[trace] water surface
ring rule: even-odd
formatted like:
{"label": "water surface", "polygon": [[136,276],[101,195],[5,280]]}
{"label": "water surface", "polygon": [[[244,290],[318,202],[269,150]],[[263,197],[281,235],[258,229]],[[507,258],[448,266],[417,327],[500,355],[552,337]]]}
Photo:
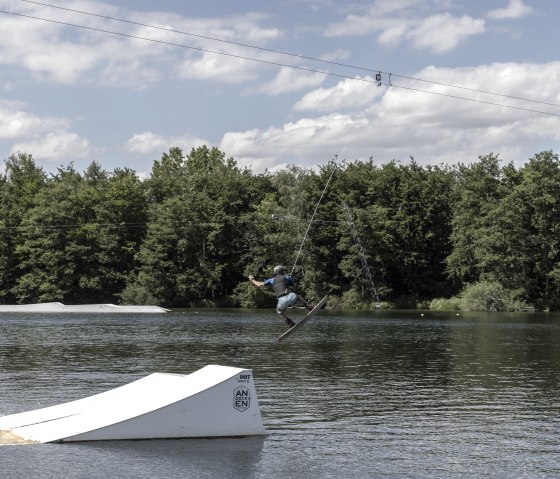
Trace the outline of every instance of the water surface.
{"label": "water surface", "polygon": [[263,420],[271,435],[261,438],[196,440],[130,441],[0,447],[2,478],[174,478],[338,478],[342,477],[457,478],[560,478],[560,316],[540,314],[462,314],[406,312],[345,313],[325,311],[280,345],[275,339],[285,328],[272,311],[192,310],[159,315],[123,314],[0,314],[0,416],[70,401],[114,388],[154,372],[190,373],[210,363],[253,369]]}

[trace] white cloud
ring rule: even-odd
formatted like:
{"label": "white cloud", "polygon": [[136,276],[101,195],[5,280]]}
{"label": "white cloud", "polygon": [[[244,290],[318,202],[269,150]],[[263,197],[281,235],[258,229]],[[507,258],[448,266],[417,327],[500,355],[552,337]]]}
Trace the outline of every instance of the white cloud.
{"label": "white cloud", "polygon": [[[100,51],[95,46],[83,45],[78,35],[76,40],[70,41],[63,38],[65,29],[62,25],[30,18],[4,15],[0,19],[0,30],[3,36],[3,40],[0,45],[0,63],[17,66],[24,68],[40,78],[59,83],[73,83],[85,73],[89,72],[101,59]],[[20,12],[42,18],[50,18],[45,12],[44,7],[20,2],[9,2],[9,11]],[[57,11],[54,17],[60,21],[73,21],[69,12]],[[88,26],[100,26],[101,22],[86,18],[79,23]]]}
{"label": "white cloud", "polygon": [[376,0],[366,8],[360,7],[356,13],[350,13],[342,20],[328,24],[325,30],[325,36],[330,37],[366,35],[372,33],[379,33],[383,38],[394,37],[397,31],[400,31],[408,25],[412,25],[422,20],[425,15],[424,10],[426,9],[433,8],[432,2],[427,2],[424,0]]}
{"label": "white cloud", "polygon": [[63,118],[35,115],[27,111],[28,107],[24,102],[0,100],[0,139],[15,142],[11,144],[10,154],[17,152],[24,152],[33,154],[37,159],[49,161],[69,161],[75,158],[84,158],[94,150],[88,140],[69,130],[69,121]]}
{"label": "white cloud", "polygon": [[84,158],[93,150],[88,140],[81,138],[78,134],[62,130],[47,132],[44,136],[32,139],[31,140],[13,145],[11,153],[22,152],[27,152],[32,153],[35,158],[39,160],[53,161],[68,161],[77,158]]}
{"label": "white cloud", "polygon": [[260,88],[261,92],[271,95],[278,95],[283,93],[299,91],[300,90],[318,86],[325,80],[326,75],[321,73],[313,73],[304,71],[296,70],[292,68],[282,67],[274,79]]}
{"label": "white cloud", "polygon": [[50,130],[65,127],[68,122],[64,119],[52,117],[43,117],[32,114],[25,110],[27,106],[23,102],[14,101],[0,100],[0,138],[5,139],[16,139],[28,137],[37,134],[42,134]]}
{"label": "white cloud", "polygon": [[259,24],[269,17],[265,14],[253,12],[249,12],[242,15],[238,15],[232,18],[221,18],[220,21],[223,26],[228,25],[233,25],[234,30],[233,39],[245,43],[256,45],[261,45],[266,44],[273,40],[281,38],[284,34],[280,29],[272,27],[263,27]]}
{"label": "white cloud", "polygon": [[[286,162],[310,167],[323,163],[335,155],[349,159],[366,159],[372,156],[381,162],[393,159],[408,161],[410,154],[423,164],[473,162],[480,156],[492,152],[500,154],[504,161],[513,161],[519,165],[541,149],[557,149],[560,145],[560,131],[557,127],[557,118],[488,104],[468,101],[393,87],[384,90],[383,96],[373,96],[344,115],[335,113],[325,115],[304,117],[278,128],[258,129],[225,133],[219,147],[242,163],[260,171]],[[430,67],[418,72],[412,76],[441,83],[456,84],[472,89],[489,90],[488,86],[507,95],[555,103],[559,101],[556,85],[560,84],[560,61],[544,64],[499,63],[470,68],[445,69]],[[503,97],[448,88],[432,84],[401,80],[398,84],[433,92],[473,98],[477,100],[538,110],[546,110],[546,106]],[[307,95],[307,100],[310,107],[321,98],[343,96],[345,80],[332,90],[320,89]],[[547,87],[543,88],[542,78],[547,78]],[[550,106],[549,111],[558,111]]]}
{"label": "white cloud", "polygon": [[443,54],[457,47],[462,41],[470,36],[482,34],[485,30],[485,20],[473,18],[467,15],[458,17],[446,12],[427,15],[421,7],[423,3],[416,0],[404,0],[400,1],[377,1],[363,14],[350,14],[342,21],[330,24],[326,30],[326,37],[378,34],[377,40],[380,45],[393,47],[406,40],[411,41],[416,48],[428,49],[437,54]]}
{"label": "white cloud", "polygon": [[333,62],[345,60],[349,58],[350,57],[350,53],[348,50],[339,48],[331,52],[327,52],[326,54],[321,55],[320,59],[326,61],[333,61]]}
{"label": "white cloud", "polygon": [[[158,26],[157,28],[113,22],[107,19],[60,10],[45,10],[44,6],[6,0],[0,2],[12,11],[44,18],[50,18],[91,28],[122,33],[121,36],[22,17],[5,15],[0,17],[0,27],[3,37],[0,47],[0,63],[25,69],[43,81],[73,85],[78,82],[131,87],[138,90],[161,80],[160,70],[170,72],[178,64],[177,71],[181,78],[213,79],[225,82],[236,82],[255,78],[258,64],[239,58],[200,51],[206,49],[242,56],[240,47],[202,37],[218,38],[231,42],[262,45],[283,35],[280,29],[260,26],[268,18],[263,14],[253,13],[232,17],[204,18],[190,18],[172,13],[158,12],[126,11],[114,6],[92,1],[76,2],[67,6],[96,14],[129,19],[135,22]],[[262,56],[267,54],[256,50],[248,53],[245,47],[244,56]],[[189,50],[160,42],[194,47]],[[145,39],[130,38],[126,35],[137,36]],[[176,31],[168,31],[171,24]],[[193,33],[185,36],[181,31]],[[181,60],[186,51],[186,58]],[[157,40],[152,42],[143,39]]]}
{"label": "white cloud", "polygon": [[[461,68],[442,68],[428,67],[418,72],[413,76],[436,82],[460,85],[466,88],[497,92],[513,97],[526,98],[540,102],[546,102],[560,104],[560,92],[557,87],[560,82],[560,61],[541,64],[533,63],[497,63]],[[556,109],[546,107],[537,103],[517,101],[496,95],[477,94],[459,90],[461,89],[445,90],[434,85],[429,88],[439,92],[451,93],[500,104],[525,107],[530,109],[555,111]],[[473,103],[476,109],[487,108],[496,108]],[[464,102],[462,109],[466,108],[470,103]],[[513,109],[509,114],[515,114]]]}
{"label": "white cloud", "polygon": [[406,35],[407,30],[408,26],[406,22],[405,22],[386,28],[382,32],[378,37],[378,42],[382,45],[391,47],[397,45]]}
{"label": "white cloud", "polygon": [[161,80],[162,75],[157,69],[147,66],[143,61],[123,58],[121,59],[115,59],[99,72],[99,80],[102,85],[121,87],[128,87],[134,90],[144,90],[149,86]]}
{"label": "white cloud", "polygon": [[[204,18],[189,18],[161,12],[151,12],[147,13],[133,12],[132,18],[136,21],[151,25],[156,24],[168,29],[171,24],[174,31],[155,30],[150,28],[143,27],[134,32],[135,35],[152,38],[178,45],[182,45],[187,48],[163,47],[171,57],[167,60],[174,65],[175,72],[183,79],[208,79],[228,83],[237,83],[257,78],[257,72],[264,65],[241,57],[260,58],[266,61],[268,54],[261,50],[242,47],[238,44],[257,45],[263,46],[282,36],[282,30],[264,27],[260,24],[267,19],[266,15],[249,12],[243,15],[228,17]],[[178,62],[175,58],[180,55],[184,56]]]}
{"label": "white cloud", "polygon": [[294,105],[294,110],[301,111],[335,112],[339,110],[354,109],[358,109],[369,103],[376,97],[382,95],[383,90],[377,87],[372,77],[365,77],[362,79],[345,79],[332,88],[322,88],[314,90],[308,93]]}
{"label": "white cloud", "polygon": [[[273,22],[285,21],[293,29],[293,23],[276,10],[274,16],[251,13],[213,18],[191,18],[191,9],[181,6],[188,14],[137,10],[86,0],[71,0],[64,5],[83,10],[194,33],[198,37],[65,12],[13,0],[0,0],[0,6],[40,16],[50,12],[53,18],[194,47],[201,50],[185,48],[72,28],[35,20],[0,15],[0,67],[4,72],[3,91],[29,99],[30,105],[0,100],[0,140],[5,148],[35,149],[29,153],[66,159],[90,154],[94,147],[72,129],[70,119],[63,116],[69,97],[80,103],[80,94],[102,99],[94,115],[106,115],[107,121],[86,126],[97,131],[89,136],[114,138],[132,113],[147,121],[163,109],[172,95],[179,109],[210,80],[230,84],[219,89],[210,84],[216,103],[208,110],[219,116],[220,95],[228,93],[227,108],[238,109],[238,115],[254,115],[236,124],[260,125],[246,131],[218,131],[230,116],[201,124],[209,136],[223,135],[220,148],[245,164],[272,169],[288,162],[312,167],[346,151],[351,158],[407,159],[410,154],[426,162],[470,160],[490,151],[504,152],[518,159],[537,144],[558,145],[557,118],[399,89],[398,85],[504,103],[521,104],[516,100],[486,95],[393,77],[394,87],[387,89],[353,78],[327,84],[323,75],[265,63],[287,63],[287,57],[271,51],[249,49],[200,36],[216,37],[235,42],[265,46],[285,35]],[[320,21],[344,10],[346,17],[326,26],[327,37],[373,35],[378,43],[357,39],[320,39],[314,37],[323,25],[308,25],[297,30],[283,45],[295,45],[303,53],[312,51],[328,61],[371,58],[403,65],[423,65],[422,54],[411,60],[408,46],[441,55],[452,51],[486,30],[485,20],[468,15],[473,7],[467,2],[452,0],[366,0],[347,3],[330,0],[290,0],[287,4],[304,3],[316,5],[326,1]],[[560,104],[558,63],[543,64],[491,64],[468,68],[427,68],[411,75],[442,83],[452,83]],[[193,135],[166,135],[148,126],[145,132],[117,140],[137,161],[176,145],[187,149],[209,143]],[[273,107],[286,99],[263,98],[262,110],[253,114],[254,102],[243,102],[244,93],[276,95],[302,91],[289,114],[290,122],[275,115],[263,120],[264,109],[281,115],[286,109]],[[518,18],[531,12],[528,1],[493,2],[505,7],[488,12],[490,18]],[[449,64],[470,64],[473,57],[448,56]],[[378,46],[405,49],[390,57]],[[141,97],[137,92],[108,90],[106,86],[143,90]],[[169,95],[149,86],[164,82]],[[180,79],[201,79],[194,89]],[[87,120],[90,101],[79,111]],[[55,114],[33,113],[55,107]],[[273,79],[263,86],[263,71]],[[106,161],[122,160],[122,151]],[[222,51],[230,56],[206,52],[201,49]],[[261,63],[238,57],[242,56],[262,59]],[[64,99],[50,98],[64,90]],[[540,110],[546,105],[528,104]],[[168,120],[160,115],[157,123]],[[50,88],[48,82],[60,84]]]}
{"label": "white cloud", "polygon": [[[243,132],[230,132],[225,134],[220,143],[220,149],[232,156],[243,166],[249,166],[258,171],[272,168],[283,159],[288,163],[296,161],[303,166],[312,166],[330,160],[338,151],[341,141],[351,142],[355,131],[360,131],[367,127],[368,119],[348,115],[335,114],[314,118],[305,118],[295,122],[285,124],[282,128],[273,127],[263,131],[255,129]],[[265,152],[264,157],[259,153]]]}
{"label": "white cloud", "polygon": [[127,142],[125,146],[126,150],[133,153],[144,154],[150,153],[157,150],[165,150],[167,142],[163,136],[152,133],[152,132],[147,131],[145,132],[133,135]]}
{"label": "white cloud", "polygon": [[395,20],[380,18],[376,16],[367,15],[363,16],[353,14],[348,16],[344,21],[333,23],[327,26],[324,34],[328,37],[353,36],[364,35],[381,31],[381,32],[389,28],[392,28],[403,23],[403,20]]}
{"label": "white cloud", "polygon": [[180,77],[188,79],[199,79],[201,80],[210,79],[227,83],[238,83],[252,80],[257,78],[257,68],[255,62],[238,58],[205,52],[201,57],[195,56],[189,56],[182,61],[176,69]]}
{"label": "white cloud", "polygon": [[488,17],[493,19],[502,20],[500,19],[520,18],[525,16],[533,12],[533,8],[531,6],[524,4],[523,0],[510,0],[508,5],[504,8],[500,8],[492,10],[488,12]]}
{"label": "white cloud", "polygon": [[459,18],[446,13],[433,15],[425,19],[417,26],[409,32],[407,36],[413,40],[415,47],[428,49],[437,54],[443,54],[455,48],[461,41],[470,36],[477,35],[485,31],[485,24],[484,20],[476,19],[466,15]]}
{"label": "white cloud", "polygon": [[179,147],[188,152],[190,149],[209,144],[206,140],[186,135],[182,136],[164,136],[148,131],[142,133],[136,134],[129,139],[124,147],[126,151],[137,154],[143,155],[153,153],[160,153],[168,150],[173,147]]}
{"label": "white cloud", "polygon": [[377,0],[367,8],[357,13],[348,14],[343,20],[331,23],[326,27],[325,34],[327,37],[350,36],[363,35],[381,32],[381,36],[387,36],[386,31],[394,31],[404,28],[409,22],[414,23],[424,14],[416,10],[418,6],[422,6],[425,2],[424,0]]}
{"label": "white cloud", "polygon": [[47,45],[43,47],[36,46],[31,50],[23,52],[23,56],[22,61],[25,67],[36,74],[43,76],[54,82],[59,83],[70,84],[75,82],[85,73],[93,68],[99,59],[94,51],[86,47],[64,43],[58,43],[54,48],[57,54],[53,56],[53,45]]}
{"label": "white cloud", "polygon": [[424,0],[376,0],[370,11],[370,12],[378,15],[391,14],[408,9],[417,5]]}

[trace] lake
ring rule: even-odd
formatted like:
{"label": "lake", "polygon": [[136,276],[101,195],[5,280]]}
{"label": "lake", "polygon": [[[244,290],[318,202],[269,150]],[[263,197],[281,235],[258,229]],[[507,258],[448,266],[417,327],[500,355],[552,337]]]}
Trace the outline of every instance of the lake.
{"label": "lake", "polygon": [[[269,478],[560,478],[560,314],[507,314],[443,313],[410,311],[350,312],[324,311],[280,345],[275,339],[286,328],[272,310],[185,310],[163,314],[0,314],[0,416],[52,405],[106,391],[155,372],[188,374],[210,363],[252,369],[264,424],[271,435],[255,438],[94,442],[88,443],[0,446],[1,478]],[[293,311],[294,319],[304,312]]]}

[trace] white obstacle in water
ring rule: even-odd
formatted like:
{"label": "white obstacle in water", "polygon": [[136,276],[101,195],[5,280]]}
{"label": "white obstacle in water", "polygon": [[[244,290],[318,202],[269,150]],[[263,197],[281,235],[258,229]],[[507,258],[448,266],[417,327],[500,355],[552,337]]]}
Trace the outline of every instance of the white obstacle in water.
{"label": "white obstacle in water", "polygon": [[155,373],[121,387],[83,399],[32,411],[0,417],[0,432],[11,442],[57,442],[138,439],[211,437],[245,436],[266,434],[263,424],[251,370],[217,365],[209,365],[189,375]]}
{"label": "white obstacle in water", "polygon": [[15,312],[32,313],[113,313],[164,313],[170,310],[157,306],[126,305],[104,304],[67,305],[59,302],[51,302],[49,303],[42,303],[19,305],[0,305],[0,313],[7,312],[11,313]]}

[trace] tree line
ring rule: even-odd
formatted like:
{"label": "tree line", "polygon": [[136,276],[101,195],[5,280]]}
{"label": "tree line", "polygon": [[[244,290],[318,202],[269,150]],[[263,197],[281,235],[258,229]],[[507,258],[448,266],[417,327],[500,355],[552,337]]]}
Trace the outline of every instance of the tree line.
{"label": "tree line", "polygon": [[[126,167],[107,171],[94,161],[81,174],[71,164],[47,175],[27,153],[17,153],[6,160],[0,180],[0,304],[60,301],[69,304],[110,302],[184,307],[206,305],[267,306],[275,301],[271,295],[250,285],[246,276],[269,277],[274,264],[285,264],[293,273],[301,293],[312,300],[330,293],[332,306],[352,308],[373,308],[372,286],[386,306],[407,307],[448,305],[461,298],[484,297],[486,309],[524,309],[555,310],[560,308],[560,161],[552,151],[539,152],[521,167],[502,163],[496,154],[481,156],[473,164],[420,166],[413,159],[406,165],[394,161],[377,166],[374,161],[338,162],[337,157],[317,170],[291,166],[274,173],[254,174],[218,149],[204,146],[186,153],[175,147],[155,161],[147,180]],[[375,282],[373,286],[363,269],[364,259]]]}

